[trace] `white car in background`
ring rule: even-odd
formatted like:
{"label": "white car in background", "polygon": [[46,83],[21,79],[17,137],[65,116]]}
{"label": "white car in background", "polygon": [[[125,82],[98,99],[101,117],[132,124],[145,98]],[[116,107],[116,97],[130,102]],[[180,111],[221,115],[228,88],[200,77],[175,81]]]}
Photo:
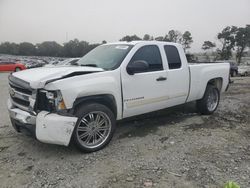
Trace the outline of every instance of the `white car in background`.
{"label": "white car in background", "polygon": [[239,66],[238,69],[238,74],[241,76],[246,76],[250,75],[250,66]]}

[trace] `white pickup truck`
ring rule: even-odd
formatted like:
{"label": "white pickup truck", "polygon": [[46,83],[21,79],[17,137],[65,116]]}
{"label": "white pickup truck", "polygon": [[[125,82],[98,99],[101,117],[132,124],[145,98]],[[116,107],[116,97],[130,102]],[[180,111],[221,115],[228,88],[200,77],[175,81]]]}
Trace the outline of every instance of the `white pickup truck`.
{"label": "white pickup truck", "polygon": [[197,101],[198,110],[203,114],[210,114],[214,112],[219,104],[220,94],[227,89],[229,82],[229,63],[205,64],[195,64],[189,65],[181,45],[173,43],[153,41],[135,41],[131,42],[122,42],[105,44],[96,48],[80,59],[75,65],[39,68],[17,72],[9,75],[10,96],[8,103],[8,107],[10,118],[14,128],[19,132],[24,128],[32,131],[38,140],[42,142],[68,146],[71,140],[83,151],[90,152],[100,150],[109,143],[114,133],[116,126],[116,120],[120,120],[125,118],[158,110],[192,101]]}

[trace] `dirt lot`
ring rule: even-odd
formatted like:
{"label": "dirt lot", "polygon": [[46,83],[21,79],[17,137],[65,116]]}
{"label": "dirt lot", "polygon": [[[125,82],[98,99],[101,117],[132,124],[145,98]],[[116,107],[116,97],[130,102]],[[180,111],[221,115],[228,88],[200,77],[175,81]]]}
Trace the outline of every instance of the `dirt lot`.
{"label": "dirt lot", "polygon": [[116,133],[109,146],[99,152],[88,154],[81,153],[73,147],[64,147],[53,145],[43,144],[28,136],[16,133],[11,126],[6,107],[6,101],[8,96],[7,73],[0,73],[0,80],[0,121],[0,187],[126,187],[170,187],[189,188],[202,187],[206,188],[221,187],[226,181],[231,180],[238,182],[242,188],[250,188],[250,78],[235,78],[228,92],[222,96],[222,100],[216,113],[210,116],[202,116],[196,113],[194,103],[145,115],[119,123]]}

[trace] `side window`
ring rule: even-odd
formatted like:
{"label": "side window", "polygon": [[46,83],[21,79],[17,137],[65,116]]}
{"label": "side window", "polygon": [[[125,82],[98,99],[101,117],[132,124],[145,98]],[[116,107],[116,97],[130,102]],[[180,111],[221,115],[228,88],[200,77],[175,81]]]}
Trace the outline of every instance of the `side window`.
{"label": "side window", "polygon": [[170,69],[177,69],[181,67],[181,61],[178,50],[177,49],[175,46],[167,45],[163,47],[165,48],[164,49],[167,57],[169,68]]}
{"label": "side window", "polygon": [[161,56],[159,49],[156,45],[146,45],[148,46],[144,46],[137,50],[137,51],[132,58],[130,62],[130,63],[136,61],[141,60],[145,61],[149,64],[149,68],[148,72],[155,71],[163,70],[163,68]]}

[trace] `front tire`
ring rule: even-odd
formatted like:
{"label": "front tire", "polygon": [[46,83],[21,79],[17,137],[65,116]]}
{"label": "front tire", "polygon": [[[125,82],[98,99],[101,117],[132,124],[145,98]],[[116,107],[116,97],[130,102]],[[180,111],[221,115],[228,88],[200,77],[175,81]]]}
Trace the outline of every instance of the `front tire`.
{"label": "front tire", "polygon": [[111,140],[113,136],[116,126],[116,121],[113,112],[107,107],[101,104],[95,103],[89,103],[91,104],[86,104],[79,107],[76,111],[76,115],[78,118],[78,120],[73,133],[73,140],[78,148],[79,149],[84,152],[92,152],[97,151],[105,147]]}
{"label": "front tire", "polygon": [[217,87],[216,87],[212,85],[208,84],[204,95],[203,98],[197,101],[197,107],[201,114],[205,115],[209,115],[213,113],[217,108],[219,104],[220,97],[220,93]]}

